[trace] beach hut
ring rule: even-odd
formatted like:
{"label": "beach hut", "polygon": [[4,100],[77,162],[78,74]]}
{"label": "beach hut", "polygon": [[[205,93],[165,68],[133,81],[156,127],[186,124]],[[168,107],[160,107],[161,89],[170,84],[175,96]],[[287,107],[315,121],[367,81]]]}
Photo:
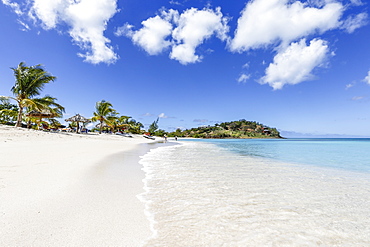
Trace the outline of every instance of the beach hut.
{"label": "beach hut", "polygon": [[77,124],[77,133],[79,133],[79,124],[80,122],[85,123],[90,122],[90,120],[84,117],[79,114],[76,114],[76,115],[70,118],[66,119],[65,120],[65,121],[70,122],[76,122]]}

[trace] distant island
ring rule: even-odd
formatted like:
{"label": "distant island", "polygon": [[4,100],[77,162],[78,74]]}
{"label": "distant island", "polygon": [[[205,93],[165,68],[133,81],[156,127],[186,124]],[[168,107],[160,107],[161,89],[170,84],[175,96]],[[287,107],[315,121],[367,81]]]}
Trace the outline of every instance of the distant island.
{"label": "distant island", "polygon": [[276,128],[272,128],[257,122],[253,121],[249,121],[242,119],[237,121],[218,123],[213,126],[205,126],[189,129],[184,130],[178,129],[174,132],[169,133],[169,136],[201,138],[216,139],[225,139],[230,138],[237,139],[260,138],[282,138],[279,132]]}

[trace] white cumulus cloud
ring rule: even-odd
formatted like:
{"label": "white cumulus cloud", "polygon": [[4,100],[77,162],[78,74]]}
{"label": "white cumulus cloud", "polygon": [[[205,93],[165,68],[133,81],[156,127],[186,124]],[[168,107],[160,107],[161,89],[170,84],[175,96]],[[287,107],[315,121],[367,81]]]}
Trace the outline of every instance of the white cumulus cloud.
{"label": "white cumulus cloud", "polygon": [[109,44],[110,40],[103,35],[106,28],[108,20],[117,12],[117,7],[116,0],[81,0],[74,4],[70,4],[62,15],[66,22],[71,25],[70,35],[77,44],[84,49],[89,51],[85,54],[79,54],[80,56],[85,58],[87,62],[95,64],[102,62],[111,63],[116,61],[118,57],[114,52],[112,47]]}
{"label": "white cumulus cloud", "polygon": [[58,22],[62,21],[63,14],[68,6],[69,2],[62,0],[49,1],[45,0],[33,0],[32,3],[31,9],[29,13],[32,18],[36,21],[39,20],[44,29],[49,29],[56,28]]}
{"label": "white cumulus cloud", "polygon": [[266,75],[260,79],[260,84],[269,84],[274,90],[281,89],[287,84],[293,85],[312,79],[312,72],[315,67],[322,66],[328,56],[329,52],[328,46],[325,41],[318,39],[312,40],[309,45],[305,45],[307,40],[303,39],[298,42],[294,42],[288,47],[277,54],[274,58],[273,63],[270,64],[266,70]]}
{"label": "white cumulus cloud", "polygon": [[135,44],[143,48],[148,54],[152,55],[156,55],[160,53],[165,49],[171,45],[171,42],[165,39],[172,33],[172,25],[168,19],[161,16],[156,16],[146,20],[142,22],[143,27],[139,30],[135,31],[132,30],[132,26],[127,24],[124,26],[117,29],[116,35],[119,36],[125,35],[131,38],[134,43]]}
{"label": "white cumulus cloud", "polygon": [[172,36],[175,43],[169,58],[177,60],[181,63],[185,64],[198,62],[202,59],[201,56],[195,54],[196,48],[206,40],[215,34],[220,40],[225,40],[227,37],[226,33],[228,32],[227,19],[223,17],[220,8],[216,8],[216,10],[208,9],[199,10],[194,7],[183,12],[175,22],[178,26],[173,31]]}
{"label": "white cumulus cloud", "polygon": [[339,20],[344,10],[344,6],[338,2],[329,1],[323,7],[319,8],[297,1],[293,2],[288,0],[253,0],[248,3],[242,12],[241,16],[238,20],[238,25],[236,30],[234,39],[230,42],[229,46],[232,51],[242,52],[251,49],[259,48],[280,41],[283,45],[287,45],[291,42],[295,40],[317,32],[321,33],[334,28],[337,28],[340,24]]}
{"label": "white cumulus cloud", "polygon": [[364,81],[368,84],[370,85],[370,70],[369,70],[367,75],[364,79],[363,81]]}
{"label": "white cumulus cloud", "polygon": [[[85,53],[77,54],[85,59],[85,61],[95,64],[100,63],[114,63],[118,58],[113,49],[109,44],[110,40],[104,36],[104,32],[107,26],[107,22],[112,18],[117,11],[117,0],[33,0],[23,1],[23,5],[7,0],[2,0],[3,4],[11,7],[16,14],[25,16],[27,14],[35,23],[39,23],[46,30],[56,29],[60,26],[65,25],[69,27],[68,34],[72,37],[73,43],[78,45]],[[18,21],[24,28],[24,30],[28,30],[29,26],[24,22]]]}
{"label": "white cumulus cloud", "polygon": [[128,24],[118,29],[116,33],[117,36],[125,35],[131,38],[134,44],[138,45],[151,55],[157,55],[167,48],[171,48],[170,58],[178,61],[183,64],[195,63],[201,61],[202,56],[196,54],[196,48],[206,40],[214,35],[224,41],[227,37],[228,28],[227,23],[227,18],[223,17],[220,8],[213,9],[207,8],[200,10],[195,8],[191,8],[186,10],[181,14],[176,10],[171,9],[167,11],[162,11],[159,15],[150,18],[142,22],[142,28],[138,30],[134,31],[132,26]]}

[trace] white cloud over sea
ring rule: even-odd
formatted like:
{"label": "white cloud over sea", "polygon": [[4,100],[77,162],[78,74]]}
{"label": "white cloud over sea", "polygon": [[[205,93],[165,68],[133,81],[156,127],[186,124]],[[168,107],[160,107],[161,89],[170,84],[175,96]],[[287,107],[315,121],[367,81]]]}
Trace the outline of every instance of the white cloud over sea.
{"label": "white cloud over sea", "polygon": [[308,46],[305,41],[307,40],[303,39],[298,42],[294,42],[288,47],[277,54],[274,58],[273,63],[270,63],[266,71],[266,75],[260,79],[260,84],[268,84],[275,90],[282,89],[284,85],[288,84],[292,85],[300,83],[300,82],[309,80],[313,78],[312,72],[315,67],[323,66],[326,59],[327,59],[329,52],[327,43],[323,40],[317,39],[312,40]]}
{"label": "white cloud over sea", "polygon": [[[273,62],[269,64],[265,71],[265,75],[258,80],[262,84],[268,84],[275,90],[282,89],[286,84],[294,85],[314,78],[314,69],[318,67],[323,67],[324,63],[329,57],[329,42],[315,38],[311,41],[309,45],[306,45],[306,37],[310,37],[314,35],[319,35],[334,29],[344,29],[350,34],[367,23],[368,16],[365,12],[350,16],[343,20],[341,20],[347,7],[338,1],[309,1],[305,2],[282,0],[255,0],[247,3],[238,20],[238,24],[233,38],[228,44],[230,50],[234,52],[249,52],[249,50],[264,49],[270,48],[277,53],[273,58]],[[245,81],[244,73],[238,80],[238,82]],[[353,1],[352,5],[360,5],[361,1]]]}
{"label": "white cloud over sea", "polygon": [[[104,32],[107,27],[107,22],[118,12],[117,5],[117,0],[82,0],[78,1],[62,0],[39,0],[25,1],[21,4],[7,0],[2,0],[3,4],[11,7],[19,16],[23,15],[25,19],[30,18],[36,23],[40,25],[46,30],[56,29],[60,26],[66,25],[68,28],[68,33],[72,39],[73,43],[78,45],[84,53],[77,54],[87,62],[95,64],[100,63],[113,63],[118,59],[118,55],[114,52],[109,39],[104,36]],[[29,27],[24,22],[20,22],[25,27]]]}
{"label": "white cloud over sea", "polygon": [[196,54],[196,48],[202,44],[206,40],[214,35],[223,41],[227,39],[228,26],[227,25],[227,18],[223,17],[220,8],[213,9],[207,8],[200,10],[196,8],[190,8],[181,13],[176,10],[164,10],[157,16],[149,18],[141,23],[143,27],[138,30],[134,31],[132,25],[127,24],[117,29],[116,35],[120,36],[125,35],[132,39],[133,43],[139,46],[151,55],[157,55],[167,48],[171,47],[170,58],[176,60],[185,65],[191,63],[199,62],[203,59],[201,55]]}
{"label": "white cloud over sea", "polygon": [[256,0],[248,3],[242,12],[241,16],[238,20],[238,25],[236,30],[234,39],[229,44],[231,51],[242,52],[251,49],[262,48],[280,42],[285,46],[297,39],[316,33],[322,33],[328,30],[338,27],[340,24],[339,20],[344,10],[344,6],[336,2],[330,2],[321,8],[317,8],[301,2],[297,1],[290,4],[288,0]]}
{"label": "white cloud over sea", "polygon": [[[262,84],[267,84],[275,90],[281,89],[286,85],[294,85],[314,78],[315,68],[322,67],[330,57],[330,43],[319,36],[331,30],[338,30],[350,34],[368,23],[368,14],[364,12],[352,13],[346,16],[346,11],[352,7],[365,5],[361,0],[351,0],[346,2],[337,0],[312,0],[308,1],[276,0],[252,0],[246,2],[239,16],[230,16],[226,13],[222,13],[221,7],[212,7],[208,5],[202,9],[190,7],[181,11],[174,8],[181,7],[172,0],[172,9],[161,8],[158,13],[142,21],[140,27],[135,27],[128,23],[119,23],[120,27],[115,27],[115,36],[126,36],[137,46],[150,55],[158,55],[168,51],[168,57],[184,65],[192,64],[201,62],[208,48],[200,49],[210,39],[215,38],[226,44],[224,49],[233,53],[249,53],[260,49],[271,50],[273,61],[264,65],[264,74],[243,72],[235,79],[240,83],[246,83],[253,75],[259,75],[258,81]],[[19,23],[24,31],[30,30],[32,25],[38,25],[47,30],[56,30],[63,34],[63,29],[67,27],[67,33],[72,38],[72,43],[78,45],[81,51],[77,54],[85,61],[94,64],[105,63],[109,64],[116,62],[119,57],[114,48],[118,44],[112,44],[106,33],[109,21],[120,11],[117,6],[118,0],[25,0],[21,1],[1,0],[3,4],[17,14]],[[232,34],[228,33],[230,29],[229,23],[233,17],[237,22]],[[246,61],[243,71],[249,69],[250,61]]]}
{"label": "white cloud over sea", "polygon": [[133,26],[129,24],[125,24],[124,26],[117,28],[117,31],[115,33],[116,36],[126,36],[132,39],[133,43],[145,50],[149,55],[156,55],[160,53],[165,49],[171,45],[171,42],[165,39],[172,33],[173,26],[170,22],[171,16],[171,12],[162,11],[162,15],[149,18],[141,23],[143,27],[139,30],[133,32]]}

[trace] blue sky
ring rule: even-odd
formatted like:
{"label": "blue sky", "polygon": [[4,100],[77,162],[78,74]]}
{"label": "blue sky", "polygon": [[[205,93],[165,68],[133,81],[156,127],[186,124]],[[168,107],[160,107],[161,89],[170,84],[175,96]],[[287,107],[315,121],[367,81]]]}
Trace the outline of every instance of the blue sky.
{"label": "blue sky", "polygon": [[242,119],[257,121],[280,130],[288,137],[303,133],[318,135],[332,134],[370,136],[370,46],[369,5],[367,1],[355,0],[324,0],[298,1],[279,0],[223,1],[160,0],[156,1],[124,0],[57,0],[53,1],[37,0],[0,0],[0,95],[9,95],[14,79],[11,68],[23,61],[28,65],[43,64],[48,71],[57,77],[57,81],[45,87],[44,93],[54,96],[66,109],[65,119],[77,113],[91,118],[96,102],[103,99],[111,102],[120,114],[130,116],[148,126],[159,116],[159,127],[170,132],[177,128],[188,128]]}

